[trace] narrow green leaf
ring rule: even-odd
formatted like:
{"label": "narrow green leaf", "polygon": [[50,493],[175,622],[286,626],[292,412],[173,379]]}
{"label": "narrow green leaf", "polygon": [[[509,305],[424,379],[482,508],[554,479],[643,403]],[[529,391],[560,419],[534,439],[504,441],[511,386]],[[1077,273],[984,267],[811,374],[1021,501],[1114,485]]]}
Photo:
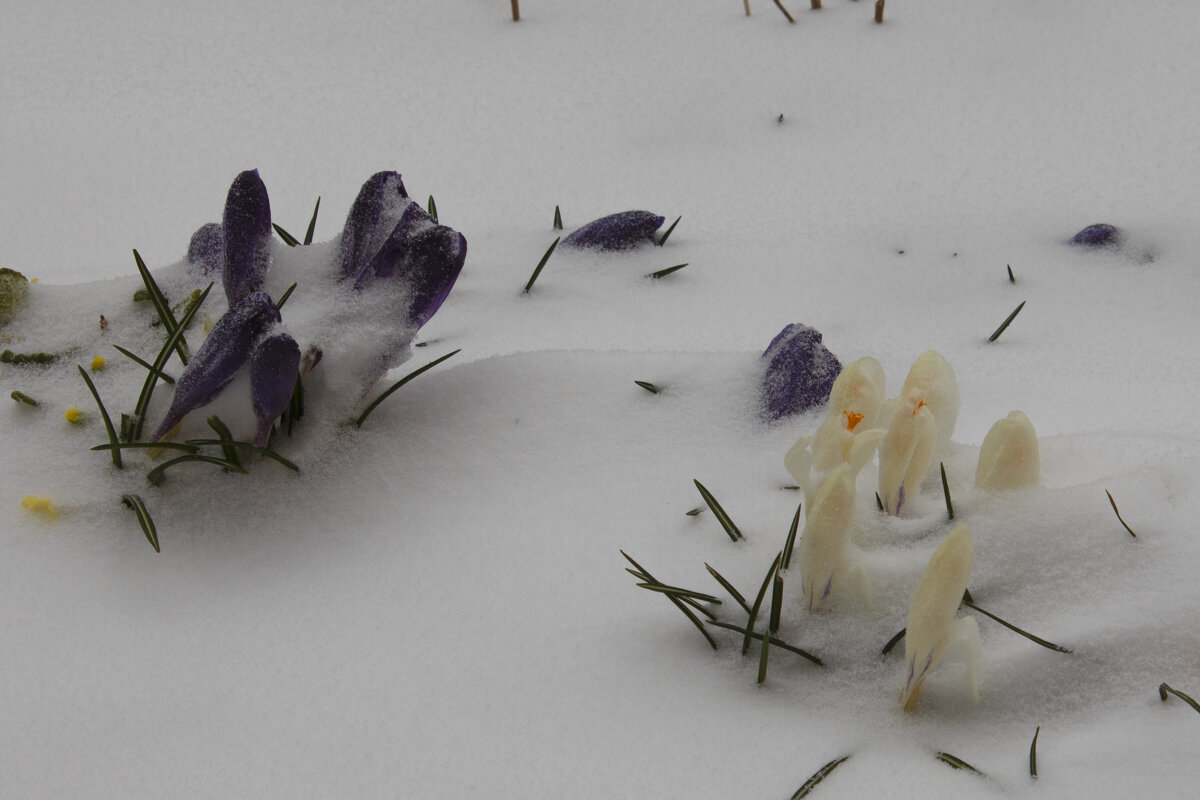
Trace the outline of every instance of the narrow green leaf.
{"label": "narrow green leaf", "polygon": [[662,390],[653,384],[642,380],[635,380],[634,383],[640,387],[654,394],[659,394]]}
{"label": "narrow green leaf", "polygon": [[384,400],[394,392],[413,379],[443,362],[460,352],[461,348],[440,357],[407,375],[392,385],[371,402],[355,422],[356,428],[360,428],[365,420],[374,409]]}
{"label": "narrow green leaf", "polygon": [[708,507],[710,508],[731,540],[736,542],[743,538],[743,535],[715,498],[699,481],[694,479],[694,483]]}
{"label": "narrow green leaf", "polygon": [[831,761],[824,765],[803,784],[791,798],[791,800],[801,800],[806,797],[823,780],[839,766],[852,756],[846,756]]}
{"label": "narrow green leaf", "polygon": [[654,279],[660,279],[686,267],[690,264],[688,263],[684,263],[649,273],[646,277]]}
{"label": "narrow green leaf", "polygon": [[1007,265],[1007,270],[1008,276],[1010,283],[1015,284],[1015,277],[1011,267],[1011,265]]}
{"label": "narrow green leaf", "polygon": [[182,463],[197,462],[206,463],[221,467],[232,472],[243,474],[248,474],[246,470],[237,464],[219,458],[198,454],[190,454],[177,457],[165,462],[156,467],[147,474],[147,480],[153,485],[160,485],[165,478],[165,471],[173,466]]}
{"label": "narrow green leaf", "polygon": [[15,401],[34,407],[38,407],[38,402],[28,395],[14,389],[10,394],[10,397]]}
{"label": "narrow green leaf", "polygon": [[288,245],[292,247],[300,246],[301,242],[277,224],[272,223],[272,226],[283,241]]}
{"label": "narrow green leaf", "polygon": [[554,216],[553,225],[553,230],[563,230],[563,224],[561,216],[560,207],[556,205]]}
{"label": "narrow green leaf", "polygon": [[134,494],[126,494],[122,496],[122,504],[134,511],[140,526],[146,538],[153,547],[156,553],[161,553],[159,541],[155,525],[141,497]]}
{"label": "narrow green leaf", "polygon": [[875,492],[875,497],[877,504],[878,510],[883,512],[884,508],[882,501],[878,492]]}
{"label": "narrow green leaf", "polygon": [[798,532],[801,516],[802,502],[798,506],[791,524],[783,552],[782,569],[788,570]]}
{"label": "narrow green leaf", "polygon": [[[130,351],[114,343],[113,347],[125,356],[148,370],[155,371],[153,365],[139,357]],[[160,379],[169,384],[174,384],[174,378],[164,372],[158,371],[156,376]]]}
{"label": "narrow green leaf", "polygon": [[[219,439],[188,439],[185,444],[198,446],[215,445],[224,448],[249,450],[270,458],[290,470],[297,472],[301,471],[298,466],[280,455],[269,447],[262,447],[249,442],[223,438]],[[162,442],[156,446],[163,446]],[[232,462],[236,459],[228,459]]]}
{"label": "narrow green leaf", "polygon": [[542,257],[524,288],[524,293],[528,294],[540,274],[540,273],[554,251],[561,238],[557,237]]}
{"label": "narrow green leaf", "polygon": [[[118,445],[118,438],[110,417],[104,405],[92,380],[81,365],[77,365],[77,369],[83,378],[98,407],[111,445]],[[123,465],[119,449],[113,448],[112,453],[112,460],[117,469],[122,469]]]}
{"label": "narrow green leaf", "polygon": [[669,227],[663,235],[656,243],[660,246],[664,245],[681,219],[680,215]]}
{"label": "narrow green leaf", "polygon": [[954,518],[954,511],[945,468],[943,462],[939,462],[942,486],[948,515],[948,520],[952,521]]}
{"label": "narrow green leaf", "polygon": [[775,4],[784,15],[787,19],[790,24],[795,24],[796,21],[784,6],[781,0],[774,0]]}
{"label": "narrow green leaf", "polygon": [[[318,196],[315,204],[313,213],[306,231],[305,237],[303,242],[304,246],[311,245],[315,232],[315,226],[317,221],[321,198]],[[282,304],[282,300],[277,306]]]}
{"label": "narrow green leaf", "polygon": [[438,216],[436,204],[433,196],[429,195],[427,206],[428,212],[434,223],[438,223]]}
{"label": "narrow green leaf", "polygon": [[1188,695],[1173,688],[1165,683],[1161,683],[1159,687],[1159,693],[1161,701],[1166,701],[1168,692],[1180,698],[1198,712],[1200,712],[1200,704]]}
{"label": "narrow green leaf", "polygon": [[[152,275],[137,250],[134,249],[135,262],[145,285],[147,292],[161,323],[169,337],[179,328],[179,324],[174,317],[167,300],[157,285]],[[186,365],[189,357],[186,343],[180,336],[174,346],[180,357],[181,362]]]}
{"label": "narrow green leaf", "polygon": [[986,777],[986,775],[976,768],[959,758],[948,753],[940,752],[935,755],[938,759],[956,769],[969,771],[982,777]]}
{"label": "narrow green leaf", "polygon": [[717,597],[700,592],[679,587],[671,586],[655,582],[642,582],[637,584],[639,587],[675,596],[692,598],[699,602],[710,603],[719,605],[723,602]]}
{"label": "narrow green leaf", "polygon": [[685,515],[690,516],[697,516],[707,510],[703,507],[697,507],[685,512]]}
{"label": "narrow green leaf", "polygon": [[784,579],[780,569],[776,569],[773,579],[772,597],[768,629],[772,635],[777,633],[780,626],[783,598]]}
{"label": "narrow green leaf", "polygon": [[634,574],[649,582],[657,582],[650,573],[646,570],[636,561],[623,550],[619,550],[623,557],[632,564],[636,571]]}
{"label": "narrow green leaf", "polygon": [[994,332],[987,340],[990,343],[996,341],[1016,317],[1023,308],[1027,301],[1022,301],[1016,308]]}
{"label": "narrow green leaf", "polygon": [[742,650],[743,655],[747,654],[752,636],[752,632],[764,598],[767,590],[780,564],[782,554],[780,552],[776,557],[763,582],[756,598],[749,613]]}
{"label": "narrow green leaf", "polygon": [[761,685],[765,682],[768,668],[769,653],[770,635],[764,635],[761,639],[758,670],[757,683]]}
{"label": "narrow green leaf", "polygon": [[[789,644],[775,637],[770,637],[770,645],[789,651],[800,656],[819,666],[824,666],[824,662],[816,656],[802,649]],[[734,624],[716,620],[710,620],[707,624],[740,633],[744,636],[748,634],[748,629]],[[761,640],[764,634],[749,630],[749,637],[754,640]]]}
{"label": "narrow green leaf", "polygon": [[1038,777],[1037,768],[1036,751],[1038,738],[1040,733],[1040,726],[1038,726],[1031,743],[1029,754],[1029,768],[1030,776],[1035,779]]}
{"label": "narrow green leaf", "polygon": [[903,628],[886,643],[881,653],[882,656],[887,656],[899,643],[906,636],[906,628]]}
{"label": "narrow green leaf", "polygon": [[91,451],[137,449],[146,449],[153,450],[158,449],[175,450],[190,453],[197,453],[200,449],[193,445],[171,442],[119,442],[92,446]]}
{"label": "narrow green leaf", "polygon": [[1137,535],[1123,519],[1113,497],[1107,489],[1105,490],[1111,505],[1118,519],[1127,531],[1133,538],[1137,538]]}
{"label": "narrow green leaf", "polygon": [[237,465],[241,466],[237,451],[231,444],[233,437],[227,426],[222,422],[218,416],[214,415],[207,418],[206,422],[217,434],[219,438],[218,441],[221,447],[225,460]]}
{"label": "narrow green leaf", "polygon": [[747,614],[751,613],[751,608],[739,591],[714,568],[705,561],[705,567],[718,583],[740,604]]}
{"label": "narrow green leaf", "polygon": [[1017,627],[993,614],[979,607],[972,602],[964,600],[962,604],[998,622],[1013,631],[1048,649],[1063,653],[1072,653],[1073,651],[1038,637]]}
{"label": "narrow green leaf", "polygon": [[297,287],[297,283],[292,283],[281,296],[279,300],[275,305],[277,310],[280,310],[290,297],[293,292]]}

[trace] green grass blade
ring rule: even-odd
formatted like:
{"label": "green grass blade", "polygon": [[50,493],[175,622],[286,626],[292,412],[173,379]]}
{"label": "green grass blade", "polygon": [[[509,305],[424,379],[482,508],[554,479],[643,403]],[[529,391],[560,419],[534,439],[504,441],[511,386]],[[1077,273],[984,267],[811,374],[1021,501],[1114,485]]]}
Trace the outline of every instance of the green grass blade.
{"label": "green grass blade", "polygon": [[[174,316],[165,297],[157,285],[152,275],[137,250],[134,249],[135,262],[145,285],[148,294],[161,322],[169,337],[174,334],[179,325]],[[186,342],[180,338],[176,340],[175,348],[184,364],[188,361],[189,356]]]}
{"label": "green grass blade", "polygon": [[763,684],[766,679],[769,656],[770,635],[764,635],[761,639],[757,680],[757,684]]}
{"label": "green grass blade", "polygon": [[886,643],[881,653],[882,656],[887,656],[904,638],[906,634],[906,628],[903,628]]}
{"label": "green grass blade", "polygon": [[712,566],[705,562],[705,567],[718,583],[740,604],[747,614],[751,613],[751,608],[739,591]]}
{"label": "green grass blade", "polygon": [[[215,445],[225,448],[249,450],[270,458],[292,471],[300,472],[298,466],[268,447],[262,447],[249,442],[230,439],[188,439],[185,446],[192,445],[196,446]],[[162,442],[155,446],[165,446]]]}
{"label": "green grass blade", "polygon": [[1159,690],[1160,700],[1166,702],[1168,692],[1180,698],[1198,712],[1200,712],[1200,704],[1188,695],[1173,688],[1165,683],[1160,683]]}
{"label": "green grass blade", "polygon": [[713,495],[698,480],[694,479],[694,483],[708,507],[714,514],[732,541],[736,542],[743,538],[743,535]]}
{"label": "green grass blade", "polygon": [[524,288],[524,293],[528,294],[554,250],[562,237],[557,237],[542,257]]}
{"label": "green grass blade", "polygon": [[11,398],[16,401],[33,407],[38,407],[38,402],[34,399],[25,393],[15,390],[10,393]]}
{"label": "green grass blade", "polygon": [[207,418],[206,422],[218,435],[221,448],[225,459],[231,463],[241,466],[240,460],[238,456],[236,448],[232,447],[230,443],[233,442],[233,436],[228,428],[218,416],[214,415]]}
{"label": "green grass blade", "polygon": [[642,582],[637,584],[639,587],[683,598],[690,598],[700,602],[719,605],[723,602],[717,597],[700,592],[679,587],[671,586],[660,583],[656,582]]}
{"label": "green grass blade", "polygon": [[563,230],[563,224],[559,205],[556,205],[554,216],[553,225],[553,230]]}
{"label": "green grass blade", "polygon": [[803,784],[791,798],[791,800],[801,800],[807,796],[822,781],[839,766],[850,758],[850,756],[846,756],[831,761],[824,765]]}
{"label": "green grass blade", "polygon": [[645,276],[654,279],[660,279],[686,267],[690,264],[684,263],[649,273]]}
{"label": "green grass blade", "polygon": [[647,582],[657,582],[655,578],[636,561],[623,550],[619,550],[623,557],[632,564],[637,571],[633,574],[637,575]]}
{"label": "green grass blade", "polygon": [[1137,538],[1137,535],[1123,519],[1113,497],[1107,489],[1105,490],[1111,505],[1118,519],[1126,530],[1133,538]]}
{"label": "green grass blade", "polygon": [[[132,361],[153,372],[157,370],[151,364],[130,351],[114,343],[113,347]],[[157,377],[166,383],[174,385],[174,378],[164,372],[157,371]]]}
{"label": "green grass blade", "polygon": [[943,462],[939,462],[941,479],[948,516],[948,520],[953,521],[954,517],[954,511],[949,487],[945,468]]}
{"label": "green grass blade", "polygon": [[706,629],[703,622],[693,613],[677,598],[667,594],[668,599],[693,623],[706,639],[713,650],[719,650],[718,646],[716,642]]}
{"label": "green grass blade", "polygon": [[92,380],[82,366],[77,365],[78,370],[83,378],[99,409],[106,432],[109,438],[109,443],[114,446],[112,453],[112,460],[117,469],[122,469],[123,465],[119,448],[115,447],[119,442],[116,430]]}
{"label": "green grass blade", "polygon": [[661,389],[655,385],[649,382],[640,380],[635,380],[634,383],[640,387],[653,394],[657,394],[661,393]]}
{"label": "green grass blade", "polygon": [[1008,278],[1011,284],[1015,284],[1016,282],[1014,274],[1012,270],[1011,265],[1007,265],[1007,270]]}
{"label": "green grass blade", "polygon": [[180,463],[198,462],[211,464],[239,474],[248,474],[246,470],[239,465],[219,458],[198,454],[191,454],[178,457],[165,462],[156,467],[147,474],[147,480],[153,485],[160,485],[165,478],[166,470]]}
{"label": "green grass blade", "polygon": [[292,283],[281,296],[279,300],[275,305],[277,310],[281,309],[290,297],[293,292],[297,287],[297,283]]}
{"label": "green grass blade", "polygon": [[1025,305],[1027,301],[1022,301],[1016,308],[994,332],[987,340],[990,343],[996,341],[1018,315]]}
{"label": "green grass blade", "polygon": [[311,245],[315,232],[315,226],[317,221],[321,198],[318,196],[311,219],[307,228],[303,244],[306,246]]}
{"label": "green grass blade", "polygon": [[433,196],[431,194],[428,199],[427,208],[428,213],[435,224],[438,223],[438,214],[436,204]]}
{"label": "green grass blade", "polygon": [[289,246],[294,247],[298,246],[302,243],[280,226],[272,222],[272,226],[281,239]]}
{"label": "green grass blade", "polygon": [[764,599],[767,589],[780,565],[781,553],[775,559],[764,580],[749,613],[742,650],[743,655],[747,654],[752,636],[752,632]]}
{"label": "green grass blade", "polygon": [[122,503],[135,512],[140,526],[146,538],[153,547],[156,553],[161,553],[160,545],[155,525],[141,497],[134,494],[127,494],[122,496]]}
{"label": "green grass blade", "polygon": [[440,357],[409,374],[391,386],[371,402],[355,422],[356,428],[360,428],[365,420],[374,409],[384,400],[394,392],[413,379],[443,362],[460,352],[461,348]]}
{"label": "green grass blade", "polygon": [[979,607],[972,602],[964,600],[962,604],[998,622],[1013,631],[1048,649],[1058,652],[1070,654],[1071,650],[1038,637],[1017,627],[993,614]]}
{"label": "green grass blade", "polygon": [[789,567],[791,558],[794,550],[794,545],[797,537],[801,516],[802,502],[798,506],[791,524],[783,552],[782,569],[786,571]]}
{"label": "green grass blade", "polygon": [[1040,734],[1040,726],[1038,726],[1031,743],[1029,754],[1029,768],[1030,776],[1035,779],[1038,777],[1037,768],[1036,751],[1038,738]]}
{"label": "green grass blade", "polygon": [[956,769],[969,771],[982,777],[987,777],[984,773],[968,763],[957,757],[944,752],[940,752],[935,755],[938,759]]}
{"label": "green grass blade", "polygon": [[657,241],[657,245],[660,246],[664,245],[681,219],[680,215],[669,227],[662,237]]}
{"label": "green grass blade", "polygon": [[[820,658],[809,652],[789,644],[775,637],[770,637],[770,645],[786,650],[802,657],[814,664],[820,666],[824,666],[824,662]],[[744,636],[748,634],[748,629],[734,624],[716,620],[712,620],[707,624],[740,633]],[[764,634],[749,630],[749,637],[754,640],[760,640]]]}
{"label": "green grass blade", "polygon": [[199,448],[193,445],[171,442],[119,442],[92,446],[91,451],[137,449],[158,449],[175,450],[190,453],[199,453]]}
{"label": "green grass blade", "polygon": [[[781,571],[777,568],[774,573],[772,591],[772,598],[769,619],[768,629],[771,634],[777,633],[780,625],[783,600],[783,590],[784,586],[783,577]],[[782,558],[782,552],[779,557]]]}
{"label": "green grass blade", "polygon": [[199,297],[196,303],[189,308],[158,354],[146,379],[136,405],[129,428],[130,440],[140,439],[145,417],[157,378],[178,341],[182,339],[185,329],[201,306],[214,284],[210,283]]}

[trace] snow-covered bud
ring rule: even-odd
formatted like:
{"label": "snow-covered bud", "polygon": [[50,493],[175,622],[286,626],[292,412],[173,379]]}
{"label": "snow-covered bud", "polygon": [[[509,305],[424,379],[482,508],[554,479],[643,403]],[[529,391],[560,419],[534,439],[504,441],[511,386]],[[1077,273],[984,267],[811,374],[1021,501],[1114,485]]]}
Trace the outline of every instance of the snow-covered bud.
{"label": "snow-covered bud", "polygon": [[799,542],[798,555],[802,579],[804,602],[809,611],[818,611],[835,591],[841,592],[843,582],[854,584],[861,591],[864,584],[861,570],[854,557],[856,551],[850,539],[854,516],[856,471],[850,464],[842,464],[830,473],[813,499],[808,503],[805,528]]}
{"label": "snow-covered bud", "polygon": [[223,282],[228,304],[232,307],[252,292],[263,288],[270,261],[270,243],[272,231],[270,205],[266,188],[256,169],[241,173],[235,178],[228,191],[223,220],[224,248]]}
{"label": "snow-covered bud", "polygon": [[300,369],[301,353],[298,343],[286,333],[278,333],[265,338],[255,347],[250,360],[250,372],[252,403],[257,420],[257,426],[254,444],[265,447],[273,422],[282,415],[289,405]]}
{"label": "snow-covered bud", "polygon": [[1010,489],[1036,485],[1039,478],[1039,445],[1035,430],[1027,416],[1022,411],[1012,411],[1007,417],[996,422],[987,433],[981,447],[975,480],[976,486],[985,489]]}
{"label": "snow-covered bud", "polygon": [[666,219],[647,211],[636,210],[617,213],[595,220],[581,227],[562,239],[562,245],[586,248],[593,248],[604,251],[628,249],[647,242],[653,242],[655,233]]}
{"label": "snow-covered bud", "polygon": [[225,259],[224,254],[225,245],[223,229],[221,223],[207,223],[199,228],[192,236],[189,245],[186,259],[190,269],[202,275],[222,274]]}
{"label": "snow-covered bud", "polygon": [[761,392],[763,414],[771,421],[824,404],[828,399],[834,382],[841,370],[841,363],[822,343],[822,334],[815,329],[799,323],[794,323],[786,326],[772,341],[762,355],[768,362],[762,381]]}
{"label": "snow-covered bud", "polygon": [[348,214],[342,236],[338,273],[341,278],[357,280],[364,269],[388,239],[410,203],[400,173],[392,171],[382,171],[372,176],[363,184]]}

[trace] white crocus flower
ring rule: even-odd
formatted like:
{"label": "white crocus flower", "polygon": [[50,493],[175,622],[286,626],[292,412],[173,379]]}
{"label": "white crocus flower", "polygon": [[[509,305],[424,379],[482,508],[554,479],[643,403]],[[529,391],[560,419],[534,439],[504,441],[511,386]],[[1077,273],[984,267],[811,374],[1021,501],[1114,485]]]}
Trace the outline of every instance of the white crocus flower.
{"label": "white crocus flower", "polygon": [[844,585],[865,599],[866,587],[862,570],[857,561],[857,549],[849,539],[854,517],[856,471],[852,465],[844,463],[830,473],[813,499],[808,503],[805,528],[799,542],[798,557],[805,603],[809,611],[818,611],[836,589],[841,594]]}
{"label": "white crocus flower", "polygon": [[905,711],[913,711],[924,679],[943,657],[955,658],[966,661],[968,679],[973,697],[978,697],[975,672],[980,653],[977,624],[973,617],[955,618],[963,598],[973,561],[973,536],[966,526],[961,524],[948,534],[935,551],[923,573],[910,601],[905,640],[906,680],[899,699]]}
{"label": "white crocus flower", "polygon": [[904,395],[889,402],[891,416],[886,433],[879,442],[879,495],[887,514],[898,515],[907,499],[918,491],[921,483],[932,462],[937,442],[937,426],[935,416],[916,388]]}
{"label": "white crocus flower", "polygon": [[846,414],[857,418],[856,424],[862,423],[863,431],[874,427],[881,406],[885,396],[885,377],[882,367],[877,359],[867,356],[851,362],[842,369],[832,387],[828,403],[831,416]]}
{"label": "white crocus flower", "polygon": [[910,369],[898,396],[905,397],[915,390],[920,398],[930,409],[937,424],[938,437],[934,452],[940,454],[951,439],[956,425],[960,407],[959,391],[954,369],[938,351],[929,350],[919,356]]}
{"label": "white crocus flower", "polygon": [[977,486],[984,489],[1010,489],[1036,485],[1039,477],[1039,445],[1035,430],[1027,416],[1020,411],[1012,411],[1006,418],[996,422],[986,435],[981,448],[975,480]]}

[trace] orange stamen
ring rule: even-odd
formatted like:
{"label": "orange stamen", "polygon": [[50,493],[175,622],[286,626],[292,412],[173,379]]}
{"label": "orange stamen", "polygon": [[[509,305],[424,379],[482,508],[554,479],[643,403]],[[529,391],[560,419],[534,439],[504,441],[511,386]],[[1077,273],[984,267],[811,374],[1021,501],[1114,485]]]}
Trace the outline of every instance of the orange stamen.
{"label": "orange stamen", "polygon": [[863,414],[847,410],[842,412],[847,418],[847,430],[852,432],[855,428],[864,418]]}
{"label": "orange stamen", "polygon": [[918,406],[914,409],[913,416],[915,417],[921,408],[927,405],[924,401],[919,401]]}

